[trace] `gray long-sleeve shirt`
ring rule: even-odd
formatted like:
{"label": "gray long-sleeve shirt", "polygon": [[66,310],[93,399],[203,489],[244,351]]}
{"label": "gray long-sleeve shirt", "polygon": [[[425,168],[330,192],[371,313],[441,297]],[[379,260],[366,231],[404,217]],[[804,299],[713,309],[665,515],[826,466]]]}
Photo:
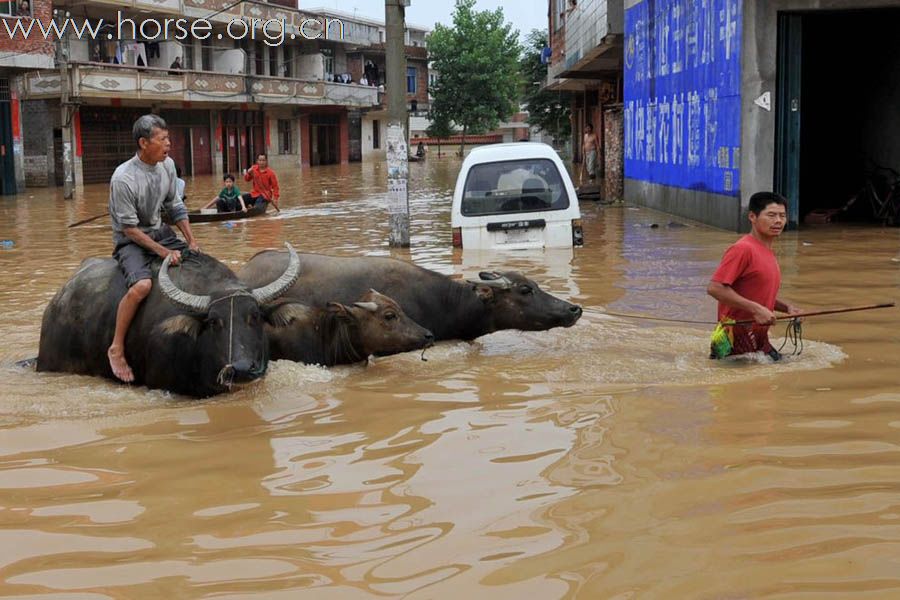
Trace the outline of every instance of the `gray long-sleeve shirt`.
{"label": "gray long-sleeve shirt", "polygon": [[136,226],[146,234],[161,228],[160,208],[164,206],[173,224],[187,218],[187,211],[181,199],[176,193],[176,172],[174,162],[169,156],[163,161],[152,166],[142,161],[136,156],[120,165],[113,174],[110,184],[109,212],[111,217],[113,230],[113,241],[117,245],[130,239],[123,233],[126,227]]}

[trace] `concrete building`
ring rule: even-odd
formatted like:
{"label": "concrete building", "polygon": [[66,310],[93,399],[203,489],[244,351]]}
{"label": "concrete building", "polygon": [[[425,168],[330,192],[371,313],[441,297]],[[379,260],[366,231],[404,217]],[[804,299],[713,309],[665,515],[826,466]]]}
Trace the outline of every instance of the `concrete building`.
{"label": "concrete building", "polygon": [[[139,114],[157,112],[169,122],[173,158],[186,175],[237,173],[254,163],[258,152],[267,152],[270,164],[278,170],[347,162],[363,158],[363,117],[368,110],[381,111],[383,94],[376,85],[361,85],[363,58],[381,52],[383,73],[384,23],[321,9],[296,10],[291,0],[233,2],[202,0],[89,0],[70,6],[59,5],[61,15],[67,11],[78,26],[87,21],[96,34],[75,35],[70,28],[55,50],[51,42],[40,48],[46,58],[40,63],[19,61],[17,88],[21,88],[21,136],[25,141],[19,171],[22,185],[62,185],[64,162],[69,159],[76,186],[107,181],[115,168],[134,151],[130,125]],[[204,40],[198,36],[158,36],[153,26],[142,28],[151,19],[161,23],[168,19],[185,18],[187,26],[205,19],[212,24]],[[428,82],[423,39],[428,30],[411,28],[409,46],[422,54],[424,69],[420,80]],[[367,141],[371,145],[379,140],[370,131]],[[423,93],[427,110],[427,86],[422,86]],[[46,22],[53,18],[47,3]]]}
{"label": "concrete building", "polygon": [[624,5],[622,0],[549,0],[549,43],[551,51],[546,89],[573,92],[572,115],[572,137],[573,159],[577,164],[583,161],[581,141],[587,124],[591,124],[601,140],[600,166],[607,175],[605,181],[608,197],[621,198],[622,179],[621,170],[622,75],[624,42]]}
{"label": "concrete building", "polygon": [[23,135],[23,118],[27,118],[29,107],[21,102],[20,76],[27,70],[38,69],[49,69],[54,67],[54,45],[39,36],[22,39],[13,39],[6,33],[20,27],[28,27],[36,19],[46,22],[52,21],[52,9],[50,0],[31,0],[31,2],[11,1],[0,4],[0,17],[4,22],[5,29],[0,37],[0,195],[14,195],[25,188],[25,149],[35,152],[45,151],[51,141],[48,135],[43,135],[26,140]]}
{"label": "concrete building", "polygon": [[900,2],[863,0],[773,0],[765,3],[748,0],[627,0],[625,18],[625,169],[627,198],[642,204],[730,230],[745,230],[748,198],[758,190],[776,190],[789,198],[789,224],[797,227],[812,210],[842,207],[860,186],[873,163],[900,170],[900,46],[894,30],[900,19]]}
{"label": "concrete building", "polygon": [[[383,158],[385,154],[385,140],[388,118],[386,89],[384,89],[386,64],[385,25],[383,20],[361,18],[347,12],[323,8],[310,9],[326,17],[355,23],[366,30],[365,39],[348,51],[348,69],[354,81],[360,81],[365,77],[367,82],[380,90],[378,104],[357,113],[358,120],[351,122],[351,152],[354,160],[365,160],[369,158]],[[411,119],[418,117],[427,117],[430,105],[429,90],[430,81],[434,74],[429,71],[426,39],[431,29],[406,22],[405,38],[407,106]]]}

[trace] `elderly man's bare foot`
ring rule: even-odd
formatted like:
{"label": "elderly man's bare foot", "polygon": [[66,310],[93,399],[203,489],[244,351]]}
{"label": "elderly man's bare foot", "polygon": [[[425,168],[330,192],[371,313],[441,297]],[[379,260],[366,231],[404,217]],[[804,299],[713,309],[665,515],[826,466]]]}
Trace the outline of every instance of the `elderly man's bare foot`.
{"label": "elderly man's bare foot", "polygon": [[134,375],[124,356],[124,351],[121,349],[110,347],[108,351],[108,356],[111,368],[115,376],[122,381],[128,383],[134,381]]}

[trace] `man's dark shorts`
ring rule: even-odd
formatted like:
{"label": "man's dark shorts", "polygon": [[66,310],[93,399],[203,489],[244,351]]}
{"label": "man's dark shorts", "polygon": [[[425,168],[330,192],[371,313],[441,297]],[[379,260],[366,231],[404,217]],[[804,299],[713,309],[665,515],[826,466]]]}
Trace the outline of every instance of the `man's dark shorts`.
{"label": "man's dark shorts", "polygon": [[[131,241],[127,241],[116,246],[113,254],[125,276],[128,289],[140,280],[152,278],[151,264],[158,258],[158,255]],[[158,230],[148,233],[149,237],[168,249],[183,251],[188,247],[184,241],[177,237],[169,225],[162,225]]]}

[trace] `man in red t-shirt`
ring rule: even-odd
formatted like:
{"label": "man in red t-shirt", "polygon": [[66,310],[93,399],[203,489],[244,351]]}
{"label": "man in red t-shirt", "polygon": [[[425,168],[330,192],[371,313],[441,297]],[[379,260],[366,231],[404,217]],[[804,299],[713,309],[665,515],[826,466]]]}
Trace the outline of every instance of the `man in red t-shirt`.
{"label": "man in red t-shirt", "polygon": [[268,168],[267,157],[266,153],[259,153],[256,165],[250,168],[244,170],[244,179],[249,182],[252,181],[252,190],[242,196],[247,207],[254,206],[258,201],[271,202],[277,211],[281,212],[278,204],[280,193],[277,177],[272,169]]}
{"label": "man in red t-shirt", "polygon": [[781,234],[786,223],[786,210],[787,200],[781,195],[771,192],[760,192],[751,196],[749,203],[749,218],[752,230],[727,249],[719,266],[710,281],[707,292],[718,301],[718,322],[748,320],[754,323],[732,325],[733,341],[732,355],[763,351],[775,360],[780,360],[780,354],[771,345],[768,338],[768,328],[776,322],[775,310],[790,314],[799,314],[800,309],[777,298],[781,280],[781,272],[772,248],[774,240]]}

